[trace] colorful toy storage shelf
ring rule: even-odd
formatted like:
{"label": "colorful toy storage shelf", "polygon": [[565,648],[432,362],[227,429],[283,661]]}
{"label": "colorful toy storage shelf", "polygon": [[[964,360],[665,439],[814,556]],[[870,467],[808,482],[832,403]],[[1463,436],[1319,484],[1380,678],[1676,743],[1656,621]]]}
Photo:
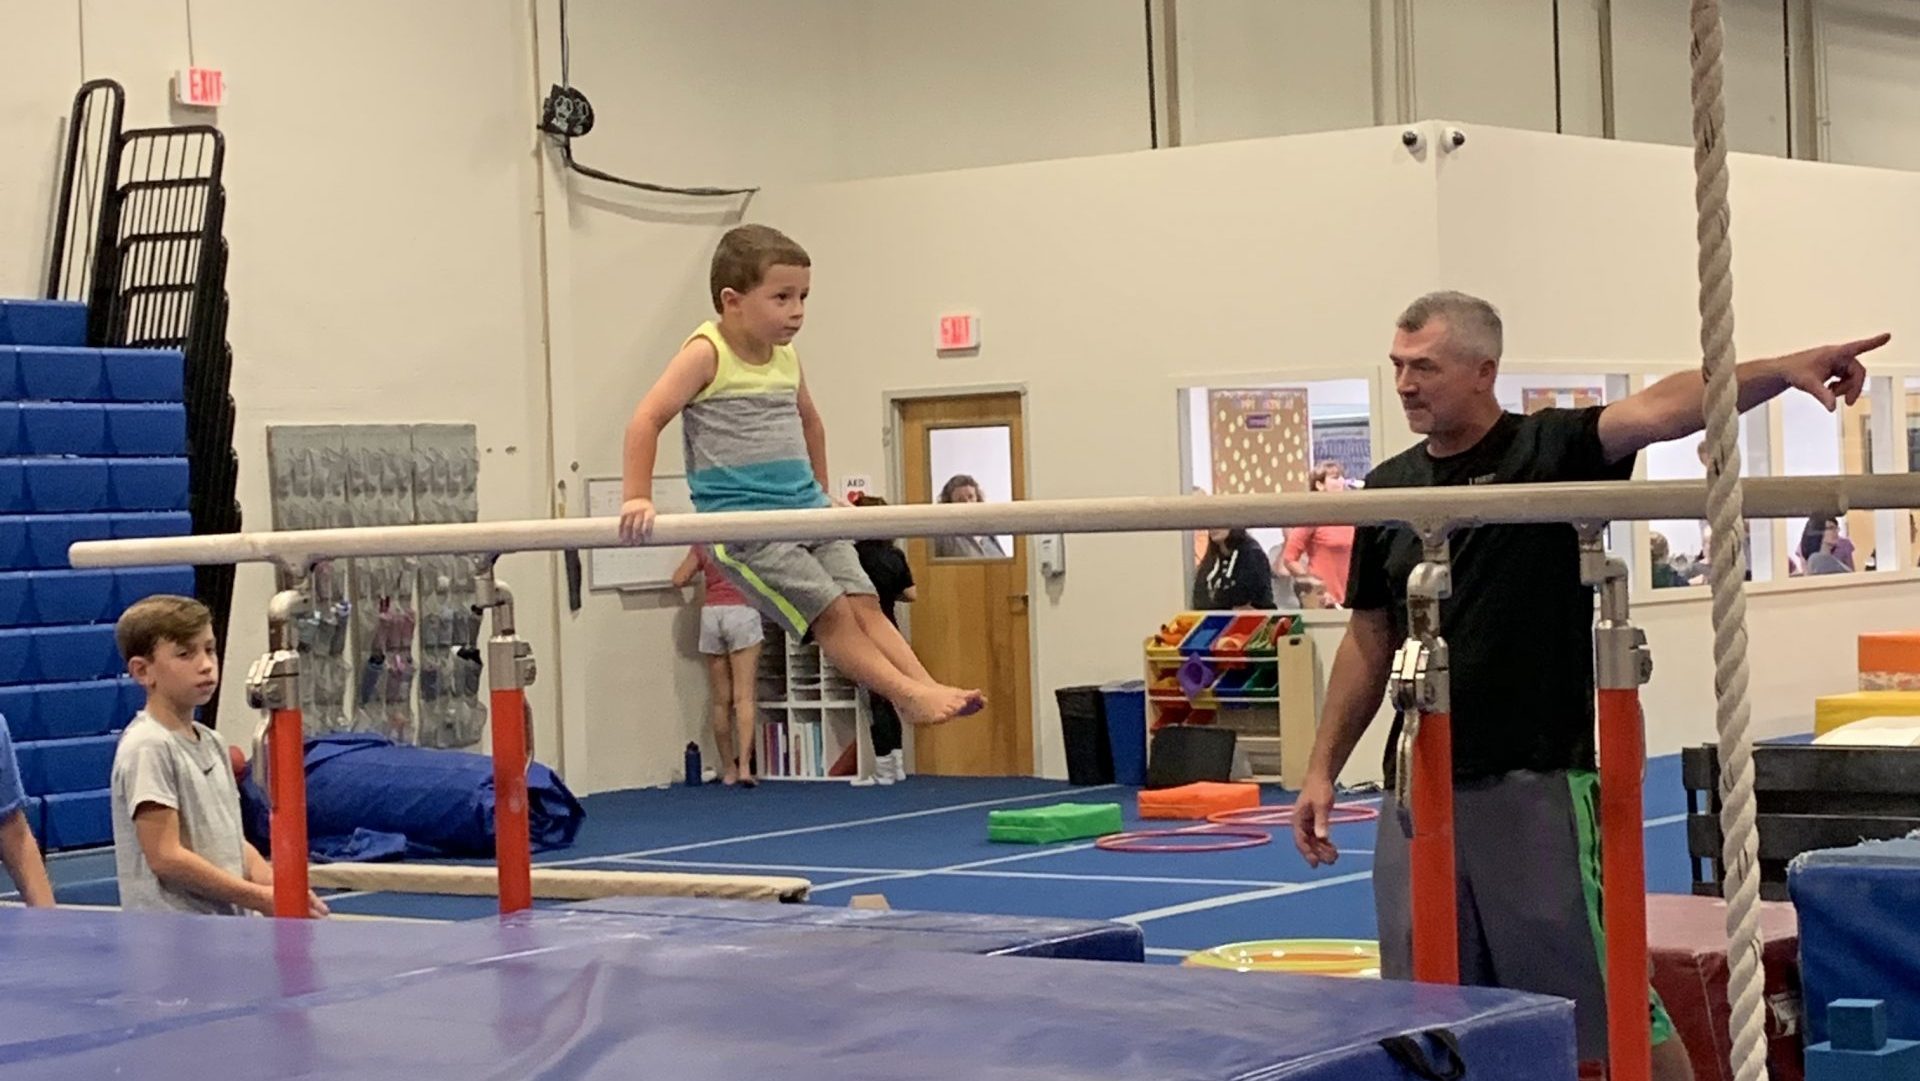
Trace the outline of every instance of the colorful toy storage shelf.
{"label": "colorful toy storage shelf", "polygon": [[1313,647],[1298,614],[1263,612],[1185,612],[1176,616],[1144,643],[1148,735],[1168,724],[1219,724],[1233,728],[1256,780],[1275,782],[1297,788],[1303,779],[1314,737],[1317,715],[1317,688]]}

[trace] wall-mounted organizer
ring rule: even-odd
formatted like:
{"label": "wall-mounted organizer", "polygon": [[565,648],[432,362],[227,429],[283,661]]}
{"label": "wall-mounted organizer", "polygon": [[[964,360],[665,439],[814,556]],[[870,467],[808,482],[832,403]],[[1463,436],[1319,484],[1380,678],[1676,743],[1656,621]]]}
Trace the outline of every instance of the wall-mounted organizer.
{"label": "wall-mounted organizer", "polygon": [[1295,789],[1303,782],[1317,724],[1317,698],[1313,646],[1298,615],[1263,612],[1188,612],[1177,615],[1145,642],[1148,742],[1153,731],[1167,724],[1217,724],[1233,728],[1256,780],[1276,782]]}
{"label": "wall-mounted organizer", "polygon": [[[460,557],[385,557],[338,561],[315,569],[315,607],[300,629],[303,659],[314,678],[302,680],[308,733],[352,730],[375,732],[401,742],[440,747],[468,746],[478,741],[486,721],[477,639],[481,620],[470,610],[474,598],[471,563]],[[384,426],[273,426],[267,431],[270,466],[274,480],[274,524],[281,529],[477,521],[478,457],[474,427],[462,425],[388,425]]]}
{"label": "wall-mounted organizer", "polygon": [[[767,779],[847,781],[873,773],[869,709],[864,691],[840,672],[820,652],[817,645],[790,638],[777,626],[766,622],[759,672],[759,726],[756,752],[760,775]],[[854,772],[836,776],[830,771],[852,748]]]}

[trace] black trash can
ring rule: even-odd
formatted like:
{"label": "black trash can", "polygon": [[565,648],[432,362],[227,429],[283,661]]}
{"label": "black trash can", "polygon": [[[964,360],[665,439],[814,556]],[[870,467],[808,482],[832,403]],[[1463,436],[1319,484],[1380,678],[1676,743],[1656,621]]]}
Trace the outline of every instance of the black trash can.
{"label": "black trash can", "polygon": [[1077,785],[1111,784],[1114,780],[1114,769],[1105,713],[1104,697],[1099,686],[1076,686],[1056,689],[1056,698],[1060,714],[1070,783]]}

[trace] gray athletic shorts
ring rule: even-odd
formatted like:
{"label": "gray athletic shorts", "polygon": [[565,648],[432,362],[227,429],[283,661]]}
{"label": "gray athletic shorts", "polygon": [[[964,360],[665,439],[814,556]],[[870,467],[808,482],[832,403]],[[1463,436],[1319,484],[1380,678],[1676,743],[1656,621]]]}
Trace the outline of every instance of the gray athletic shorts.
{"label": "gray athletic shorts", "polygon": [[726,604],[707,606],[702,609],[699,636],[699,652],[712,656],[724,656],[760,644],[764,636],[761,616],[756,610],[745,605]]}
{"label": "gray athletic shorts", "polygon": [[842,540],[826,542],[783,542],[712,545],[710,552],[717,568],[738,587],[748,602],[795,637],[804,637],[817,617],[843,595],[876,595],[876,591],[863,570],[854,543]]}
{"label": "gray athletic shorts", "polygon": [[[1454,804],[1461,983],[1553,995],[1574,1001],[1580,1060],[1604,1061],[1607,1043],[1597,777],[1590,771],[1550,772],[1516,771],[1491,780],[1456,783]],[[1399,826],[1395,800],[1389,791],[1381,806],[1373,876],[1384,978],[1412,979],[1412,942],[1408,843]],[[1648,987],[1653,1044],[1672,1037],[1673,1025],[1657,995]]]}

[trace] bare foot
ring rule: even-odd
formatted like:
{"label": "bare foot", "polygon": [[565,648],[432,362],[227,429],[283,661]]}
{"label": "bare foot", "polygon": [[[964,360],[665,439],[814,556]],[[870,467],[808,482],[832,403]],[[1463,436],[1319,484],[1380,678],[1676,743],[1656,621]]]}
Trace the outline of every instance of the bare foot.
{"label": "bare foot", "polygon": [[732,786],[736,784],[738,780],[736,773],[731,767],[724,774],[722,783],[728,786]]}
{"label": "bare foot", "polygon": [[943,723],[978,710],[984,703],[978,693],[935,685],[920,687],[903,702],[898,703],[902,720],[910,724],[926,725]]}
{"label": "bare foot", "polygon": [[752,773],[750,768],[743,766],[739,768],[739,783],[744,787],[750,788],[757,786],[757,779]]}

